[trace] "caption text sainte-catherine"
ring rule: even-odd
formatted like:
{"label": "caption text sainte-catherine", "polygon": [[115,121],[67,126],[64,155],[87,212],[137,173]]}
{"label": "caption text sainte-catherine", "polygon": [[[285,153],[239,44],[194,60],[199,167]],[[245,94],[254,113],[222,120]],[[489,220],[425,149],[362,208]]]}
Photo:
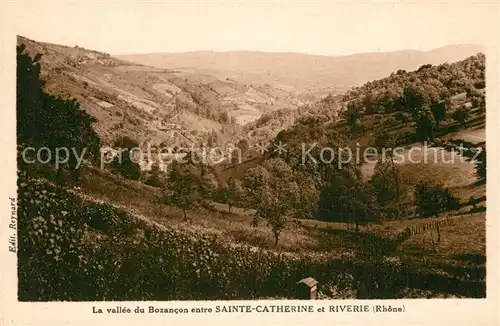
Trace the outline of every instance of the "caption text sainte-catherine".
{"label": "caption text sainte-catherine", "polygon": [[368,312],[379,313],[390,313],[405,312],[404,304],[400,306],[384,304],[367,305],[345,304],[343,305],[315,306],[313,305],[218,305],[211,307],[183,308],[164,308],[156,306],[137,306],[133,308],[122,306],[117,306],[113,308],[101,308],[93,306],[91,311],[95,314],[185,314],[192,313],[196,314],[203,313],[313,313],[317,312],[346,313],[364,313]]}

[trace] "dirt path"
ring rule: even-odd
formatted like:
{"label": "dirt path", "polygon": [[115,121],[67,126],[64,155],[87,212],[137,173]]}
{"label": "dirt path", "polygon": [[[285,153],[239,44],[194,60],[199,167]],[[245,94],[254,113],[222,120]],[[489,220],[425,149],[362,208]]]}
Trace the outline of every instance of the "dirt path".
{"label": "dirt path", "polygon": [[480,129],[458,131],[457,133],[450,134],[445,138],[452,139],[457,139],[466,141],[474,144],[478,144],[486,141],[485,127]]}

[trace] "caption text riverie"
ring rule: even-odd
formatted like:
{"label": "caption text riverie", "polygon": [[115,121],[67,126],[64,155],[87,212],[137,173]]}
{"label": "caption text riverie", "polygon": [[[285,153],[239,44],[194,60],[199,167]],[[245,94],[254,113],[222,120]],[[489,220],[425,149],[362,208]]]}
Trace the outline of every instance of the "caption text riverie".
{"label": "caption text riverie", "polygon": [[187,314],[192,313],[196,314],[205,313],[319,313],[365,313],[369,312],[378,313],[397,313],[405,312],[405,305],[393,305],[383,304],[379,305],[347,304],[342,305],[285,305],[218,305],[210,307],[179,308],[171,308],[155,306],[137,306],[133,308],[123,306],[119,306],[112,308],[103,308],[93,307],[92,312],[98,314]]}

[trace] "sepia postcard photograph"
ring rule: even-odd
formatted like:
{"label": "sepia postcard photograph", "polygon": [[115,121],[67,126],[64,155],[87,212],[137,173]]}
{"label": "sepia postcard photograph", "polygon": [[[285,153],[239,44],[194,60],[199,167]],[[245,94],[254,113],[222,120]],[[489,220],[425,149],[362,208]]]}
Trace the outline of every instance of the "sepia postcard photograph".
{"label": "sepia postcard photograph", "polygon": [[2,309],[0,325],[120,325],[145,324],[179,325],[238,324],[406,324],[456,324],[499,325],[498,300],[498,156],[498,6],[497,2],[367,1],[361,2],[311,1],[6,1],[2,3],[1,119],[2,129]]}

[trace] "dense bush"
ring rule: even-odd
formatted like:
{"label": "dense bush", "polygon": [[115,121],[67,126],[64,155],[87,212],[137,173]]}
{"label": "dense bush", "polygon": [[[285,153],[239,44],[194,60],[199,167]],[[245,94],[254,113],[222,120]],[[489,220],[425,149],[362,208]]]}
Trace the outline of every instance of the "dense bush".
{"label": "dense bush", "polygon": [[371,184],[365,183],[353,178],[340,179],[321,190],[319,202],[319,218],[329,221],[340,221],[354,224],[357,232],[360,225],[366,225],[380,222],[380,212],[381,208],[377,200],[376,194]]}
{"label": "dense bush", "polygon": [[444,188],[439,185],[434,185],[422,182],[416,186],[415,191],[416,206],[417,214],[424,217],[435,216],[444,211],[457,209],[461,206],[459,200],[446,188]]}

